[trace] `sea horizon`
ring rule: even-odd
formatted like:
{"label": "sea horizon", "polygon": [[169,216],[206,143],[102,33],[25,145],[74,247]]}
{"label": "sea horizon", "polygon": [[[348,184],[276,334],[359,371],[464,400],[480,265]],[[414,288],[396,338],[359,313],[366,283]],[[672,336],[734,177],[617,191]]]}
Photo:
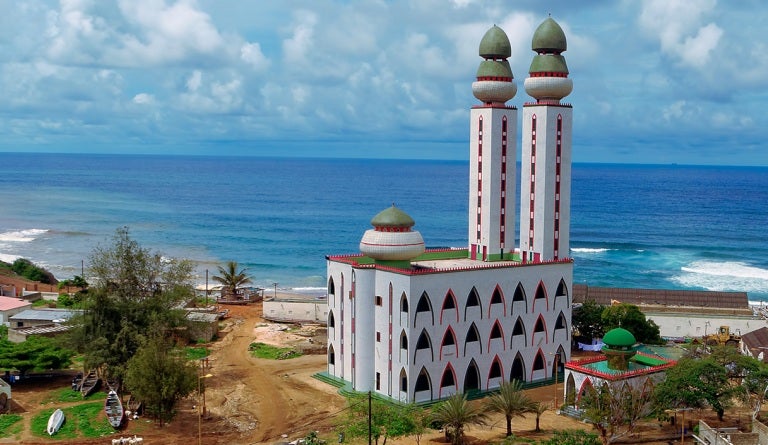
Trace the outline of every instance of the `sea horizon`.
{"label": "sea horizon", "polygon": [[[94,247],[108,242],[117,228],[126,226],[143,247],[174,257],[186,258],[195,262],[198,284],[231,259],[247,268],[256,286],[319,293],[325,290],[325,255],[357,254],[359,240],[370,225],[370,218],[393,203],[412,216],[428,247],[467,247],[467,160],[419,160],[352,158],[311,158],[158,154],[18,153],[0,152],[0,202],[6,203],[0,216],[0,260],[24,257],[52,271],[58,280],[78,275]],[[768,221],[768,167],[662,164],[573,163],[570,257],[574,258],[574,282],[609,287],[688,289],[746,292],[752,301],[768,301],[768,247],[761,229]]]}

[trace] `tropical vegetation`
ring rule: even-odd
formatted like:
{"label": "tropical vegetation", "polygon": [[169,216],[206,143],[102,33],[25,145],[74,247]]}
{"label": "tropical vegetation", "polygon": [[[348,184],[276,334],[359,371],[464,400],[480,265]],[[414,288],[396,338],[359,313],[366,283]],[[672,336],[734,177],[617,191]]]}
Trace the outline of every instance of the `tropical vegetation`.
{"label": "tropical vegetation", "polygon": [[233,261],[227,262],[225,267],[220,266],[218,267],[219,275],[213,276],[211,280],[218,282],[223,286],[222,295],[231,296],[237,295],[239,289],[247,284],[251,283],[251,278],[246,274],[247,269],[245,268],[238,270],[239,266],[237,262]]}

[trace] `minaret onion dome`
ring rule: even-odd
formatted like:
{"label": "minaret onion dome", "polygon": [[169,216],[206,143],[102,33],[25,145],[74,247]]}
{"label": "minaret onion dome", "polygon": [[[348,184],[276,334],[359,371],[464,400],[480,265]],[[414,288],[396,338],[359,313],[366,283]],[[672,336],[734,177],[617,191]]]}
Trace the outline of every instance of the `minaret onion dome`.
{"label": "minaret onion dome", "polygon": [[563,98],[570,94],[573,88],[572,80],[567,77],[569,73],[565,59],[561,53],[567,50],[567,41],[562,28],[550,17],[541,23],[534,33],[532,40],[532,50],[538,54],[534,57],[529,69],[529,77],[525,80],[524,85],[527,93],[539,102],[546,101],[554,101],[558,103]]}
{"label": "minaret onion dome", "polygon": [[601,350],[606,355],[608,368],[612,370],[619,370],[624,371],[628,370],[629,364],[629,360],[637,353],[637,342],[633,334],[627,330],[622,328],[614,328],[603,335],[603,341],[604,345]]}
{"label": "minaret onion dome", "polygon": [[424,241],[420,233],[411,229],[416,224],[412,218],[394,205],[377,214],[371,221],[375,229],[370,229],[365,232],[359,246],[361,253],[379,262],[409,263],[413,259],[425,251]]}
{"label": "minaret onion dome", "polygon": [[476,75],[476,81],[471,85],[474,96],[485,104],[497,104],[502,105],[515,96],[517,89],[509,63],[507,59],[511,56],[511,45],[505,32],[495,25],[485,33],[480,43],[479,55],[486,60],[481,62]]}

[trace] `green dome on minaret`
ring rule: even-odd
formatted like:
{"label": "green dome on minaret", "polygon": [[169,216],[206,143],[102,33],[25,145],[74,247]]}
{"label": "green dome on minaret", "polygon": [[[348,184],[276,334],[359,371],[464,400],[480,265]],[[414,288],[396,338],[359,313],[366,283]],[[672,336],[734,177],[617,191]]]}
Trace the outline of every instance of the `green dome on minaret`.
{"label": "green dome on minaret", "polygon": [[403,211],[399,209],[393,204],[392,206],[380,212],[371,220],[371,224],[375,227],[392,227],[405,228],[415,226],[415,221],[410,216]]}
{"label": "green dome on minaret", "polygon": [[479,55],[484,58],[489,59],[505,59],[511,56],[511,45],[507,35],[502,29],[495,25],[487,31],[480,42],[479,49]]}
{"label": "green dome on minaret", "polygon": [[567,43],[565,35],[561,27],[549,16],[545,21],[541,23],[534,33],[532,41],[532,50],[538,53],[553,53],[557,54],[567,50]]}

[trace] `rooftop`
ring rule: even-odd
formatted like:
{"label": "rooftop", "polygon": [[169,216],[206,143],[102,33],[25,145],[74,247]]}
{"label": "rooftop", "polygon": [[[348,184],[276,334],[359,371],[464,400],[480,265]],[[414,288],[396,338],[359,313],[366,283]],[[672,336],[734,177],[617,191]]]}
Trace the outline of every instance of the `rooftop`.
{"label": "rooftop", "polygon": [[409,268],[377,264],[373,259],[362,254],[336,255],[327,256],[328,260],[346,263],[361,268],[373,268],[398,272],[410,275],[449,272],[464,270],[488,269],[514,267],[523,267],[542,264],[569,263],[573,261],[569,258],[551,261],[523,263],[520,259],[519,252],[505,253],[503,258],[500,258],[496,261],[482,261],[469,258],[469,251],[465,248],[446,248],[442,249],[429,249],[411,261]]}
{"label": "rooftop", "polygon": [[68,320],[81,311],[65,309],[27,309],[10,317],[9,320],[32,320],[45,321]]}
{"label": "rooftop", "polygon": [[564,366],[569,369],[608,380],[618,380],[631,377],[650,374],[662,371],[676,364],[676,361],[657,356],[651,355],[643,352],[639,352],[628,361],[629,366],[627,371],[609,369],[606,355],[599,355],[585,359],[568,362]]}
{"label": "rooftop", "polygon": [[31,302],[17,298],[9,297],[0,297],[0,311],[5,311],[19,308],[24,307],[30,306],[33,304]]}

